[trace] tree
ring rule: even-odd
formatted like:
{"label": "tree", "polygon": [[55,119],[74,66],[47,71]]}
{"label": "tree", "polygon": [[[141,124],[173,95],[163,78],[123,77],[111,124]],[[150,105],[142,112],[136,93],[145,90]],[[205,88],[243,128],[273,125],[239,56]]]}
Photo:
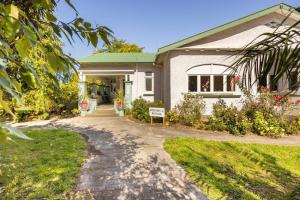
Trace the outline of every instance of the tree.
{"label": "tree", "polygon": [[[78,12],[70,0],[63,0],[75,14],[74,20],[68,22],[64,22],[60,20],[55,16],[54,12],[57,7],[59,0],[2,0],[0,3],[0,92],[0,106],[12,115],[14,115],[9,108],[3,97],[12,97],[22,104],[21,97],[25,90],[31,89],[40,83],[40,74],[44,75],[50,78],[53,83],[59,87],[58,74],[67,74],[77,72],[75,67],[78,63],[75,59],[63,52],[62,47],[56,43],[44,42],[45,39],[52,41],[61,41],[64,36],[72,44],[74,41],[74,37],[78,37],[82,42],[84,40],[96,47],[101,40],[104,44],[109,45],[109,39],[113,32],[108,28],[104,26],[94,26],[80,17]],[[28,52],[33,51],[37,52],[32,59],[38,60],[43,59],[47,64],[42,67],[38,68],[34,66],[32,61],[28,60]],[[7,138],[7,132],[5,132],[2,125],[0,128],[0,139]]]}
{"label": "tree", "polygon": [[97,51],[99,53],[121,53],[138,52],[142,52],[144,48],[145,47],[139,47],[137,44],[125,42],[127,41],[125,40],[113,38],[110,44],[104,44],[102,48]]}
{"label": "tree", "polygon": [[[284,78],[288,80],[293,76],[294,72],[300,72],[300,38],[299,25],[300,21],[298,21],[288,28],[284,28],[285,23],[290,15],[288,15],[284,21],[276,28],[274,32],[266,33],[261,35],[245,47],[244,49],[237,52],[235,56],[241,56],[233,63],[232,68],[236,71],[242,70],[242,82],[243,86],[250,87],[253,83],[257,83],[260,88],[268,75],[272,70],[274,77],[271,84],[277,83],[279,79]],[[299,79],[292,87],[295,92],[298,89],[300,85]],[[292,10],[290,14],[293,12],[297,12],[297,9]],[[256,75],[253,81],[252,74]]]}

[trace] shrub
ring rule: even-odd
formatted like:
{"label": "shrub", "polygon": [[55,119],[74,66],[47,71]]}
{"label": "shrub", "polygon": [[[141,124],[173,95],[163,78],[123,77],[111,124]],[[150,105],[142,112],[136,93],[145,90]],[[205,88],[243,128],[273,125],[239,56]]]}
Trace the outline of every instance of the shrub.
{"label": "shrub", "polygon": [[276,137],[279,137],[284,135],[285,131],[284,127],[283,129],[277,117],[269,113],[264,113],[257,111],[255,113],[255,117],[253,123],[253,131],[258,134],[261,135]]}
{"label": "shrub", "polygon": [[18,108],[20,109],[15,109],[15,111],[16,121],[19,122],[27,120],[30,115],[31,115],[32,111],[28,109],[24,108]]}
{"label": "shrub", "polygon": [[166,115],[167,121],[169,121],[171,123],[178,123],[180,119],[180,117],[176,110],[172,109],[173,110],[169,110]]}
{"label": "shrub", "polygon": [[297,120],[286,120],[281,122],[281,126],[285,131],[286,134],[290,135],[297,134],[298,132],[299,127],[297,123]]}
{"label": "shrub", "polygon": [[225,130],[232,134],[244,134],[248,131],[251,130],[251,123],[248,119],[243,113],[239,112],[237,108],[233,106],[227,106],[225,102],[221,98],[218,102],[213,105],[213,115],[209,117],[208,125],[210,129],[214,130],[221,131]]}
{"label": "shrub", "polygon": [[131,112],[133,117],[141,121],[148,122],[150,122],[149,108],[152,107],[160,107],[160,108],[164,107],[164,105],[162,101],[157,101],[151,102],[141,98],[133,101]]}
{"label": "shrub", "polygon": [[186,93],[185,95],[184,93],[183,101],[175,107],[176,112],[177,112],[180,117],[180,123],[190,126],[195,125],[201,121],[202,114],[205,108],[205,103],[203,100],[201,95],[199,94]]}
{"label": "shrub", "polygon": [[40,115],[37,117],[41,120],[44,120],[49,119],[49,114],[48,113],[44,113]]}

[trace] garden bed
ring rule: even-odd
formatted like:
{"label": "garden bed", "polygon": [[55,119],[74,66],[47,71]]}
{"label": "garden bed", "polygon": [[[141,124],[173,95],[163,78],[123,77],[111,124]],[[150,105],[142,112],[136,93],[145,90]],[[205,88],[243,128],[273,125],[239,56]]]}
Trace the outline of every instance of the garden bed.
{"label": "garden bed", "polygon": [[204,193],[211,199],[299,199],[300,195],[300,147],[284,146],[256,144],[249,144],[233,142],[223,142],[207,141],[191,138],[171,138],[166,141],[164,145],[165,149],[178,164],[185,169],[189,176],[199,188]]}
{"label": "garden bed", "polygon": [[64,199],[66,194],[67,193],[72,190],[80,173],[80,169],[84,160],[87,156],[87,145],[83,137],[75,133],[61,129],[28,129],[23,132],[34,140],[27,140],[16,138],[15,137],[13,142],[9,142],[8,144],[0,144],[0,196],[4,199]]}

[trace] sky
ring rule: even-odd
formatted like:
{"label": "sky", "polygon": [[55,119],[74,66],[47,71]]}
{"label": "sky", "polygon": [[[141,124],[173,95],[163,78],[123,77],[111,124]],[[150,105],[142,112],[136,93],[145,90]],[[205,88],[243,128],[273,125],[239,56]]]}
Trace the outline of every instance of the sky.
{"label": "sky", "polygon": [[[280,3],[285,3],[296,7],[300,6],[300,0],[220,0],[72,0],[73,3],[79,12],[79,16],[92,23],[106,26],[114,32],[114,36],[119,39],[124,39],[129,42],[138,44],[140,46],[144,47],[144,52],[156,52],[158,48],[169,44],[217,26]],[[64,39],[64,50],[72,55],[74,58],[79,59],[91,54],[96,50],[91,45],[89,46],[77,39],[72,46]],[[56,16],[61,20],[67,22],[73,19],[75,15],[73,11],[61,0],[56,11]]]}

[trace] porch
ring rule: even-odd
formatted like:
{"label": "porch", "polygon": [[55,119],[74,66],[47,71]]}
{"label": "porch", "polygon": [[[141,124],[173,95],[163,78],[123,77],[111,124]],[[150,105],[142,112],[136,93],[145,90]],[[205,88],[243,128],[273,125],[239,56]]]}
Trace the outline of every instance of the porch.
{"label": "porch", "polygon": [[[117,114],[122,116],[123,115],[120,110],[117,106],[116,99],[121,97],[123,106],[123,114],[125,108],[130,108],[132,100],[132,83],[130,80],[130,74],[126,71],[115,73],[106,73],[100,70],[96,70],[92,71],[80,71],[79,92],[79,109],[82,117],[93,112],[97,111],[95,117],[100,111],[105,114],[107,110],[111,109]],[[112,117],[112,112],[108,114]]]}

